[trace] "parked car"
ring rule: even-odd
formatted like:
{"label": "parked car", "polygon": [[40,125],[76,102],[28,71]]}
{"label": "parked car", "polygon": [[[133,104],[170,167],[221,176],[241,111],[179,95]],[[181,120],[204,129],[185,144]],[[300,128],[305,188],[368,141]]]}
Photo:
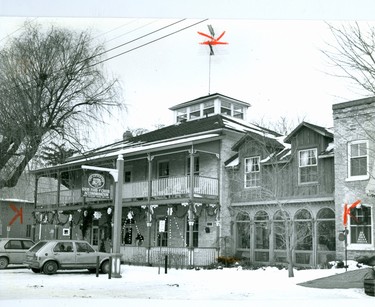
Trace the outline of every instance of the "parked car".
{"label": "parked car", "polygon": [[34,243],[32,240],[23,238],[0,238],[0,269],[4,269],[10,264],[23,264],[26,256],[26,252],[30,247],[34,245]]}
{"label": "parked car", "polygon": [[88,242],[80,240],[42,240],[37,243],[27,251],[25,263],[33,272],[38,273],[42,272],[49,275],[54,274],[58,270],[87,269],[95,273],[97,265],[97,257],[99,257],[99,268],[101,273],[108,273],[110,269],[109,264],[110,253],[97,252]]}

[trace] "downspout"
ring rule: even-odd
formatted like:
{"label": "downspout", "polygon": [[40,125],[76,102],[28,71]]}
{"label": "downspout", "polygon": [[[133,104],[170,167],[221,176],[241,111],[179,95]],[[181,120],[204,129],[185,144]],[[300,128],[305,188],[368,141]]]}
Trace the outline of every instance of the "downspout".
{"label": "downspout", "polygon": [[[38,186],[39,178],[37,175],[35,178],[34,195],[34,213],[36,209],[37,208],[38,194]],[[36,240],[35,236],[36,234],[36,221],[32,226],[33,231],[32,234],[32,238],[35,242]]]}

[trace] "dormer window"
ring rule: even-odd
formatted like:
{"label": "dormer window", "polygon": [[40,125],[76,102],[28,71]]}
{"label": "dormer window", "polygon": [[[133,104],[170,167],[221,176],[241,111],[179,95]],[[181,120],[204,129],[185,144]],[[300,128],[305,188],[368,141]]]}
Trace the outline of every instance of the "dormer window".
{"label": "dormer window", "polygon": [[232,112],[231,111],[231,104],[227,102],[223,101],[221,103],[221,108],[220,113],[223,114],[231,116]]}
{"label": "dormer window", "polygon": [[208,116],[215,113],[214,101],[208,101],[210,102],[206,102],[204,103],[203,114],[204,116]]}
{"label": "dormer window", "polygon": [[242,106],[235,104],[234,103],[233,110],[233,117],[241,119],[244,119],[244,113],[243,106]]}
{"label": "dormer window", "polygon": [[187,120],[187,108],[182,108],[178,110],[177,111],[177,122],[181,122],[182,121]]}
{"label": "dormer window", "polygon": [[201,117],[200,114],[200,105],[192,105],[194,106],[190,106],[190,117],[188,118],[193,119]]}

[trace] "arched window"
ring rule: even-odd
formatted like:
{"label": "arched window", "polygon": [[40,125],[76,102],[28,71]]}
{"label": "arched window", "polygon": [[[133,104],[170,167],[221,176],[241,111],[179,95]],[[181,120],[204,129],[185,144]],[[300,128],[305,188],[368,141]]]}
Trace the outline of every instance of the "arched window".
{"label": "arched window", "polygon": [[237,216],[236,222],[237,234],[237,248],[240,249],[250,249],[250,217],[248,214],[244,213],[239,213]]}
{"label": "arched window", "polygon": [[254,220],[255,228],[255,261],[269,262],[269,237],[270,231],[269,218],[268,214],[264,211],[260,211],[256,213]]}
{"label": "arched window", "polygon": [[286,248],[286,237],[285,239],[286,233],[286,222],[290,220],[289,214],[285,211],[280,210],[275,213],[274,218],[274,246],[276,250],[285,250]]}
{"label": "arched window", "polygon": [[295,227],[296,249],[299,250],[312,250],[313,245],[312,242],[312,218],[311,214],[308,210],[304,209],[300,209],[295,215]]}
{"label": "arched window", "polygon": [[335,215],[333,210],[328,208],[323,208],[318,212],[317,217],[317,230],[318,246],[318,250],[324,250],[335,251],[336,247],[335,233]]}
{"label": "arched window", "polygon": [[295,260],[297,264],[312,264],[313,237],[312,236],[313,232],[312,230],[313,226],[312,221],[312,216],[310,212],[305,209],[301,209],[295,214],[294,223],[294,235],[296,247]]}
{"label": "arched window", "polygon": [[326,266],[328,262],[334,260],[336,247],[335,233],[336,235],[335,226],[335,215],[333,210],[328,208],[323,208],[318,212],[317,217],[317,264],[321,265]]}
{"label": "arched window", "polygon": [[274,254],[274,258],[276,262],[280,262],[285,263],[286,261],[286,242],[287,236],[286,238],[287,233],[286,229],[290,224],[290,215],[284,210],[280,210],[275,213],[273,220],[273,234]]}

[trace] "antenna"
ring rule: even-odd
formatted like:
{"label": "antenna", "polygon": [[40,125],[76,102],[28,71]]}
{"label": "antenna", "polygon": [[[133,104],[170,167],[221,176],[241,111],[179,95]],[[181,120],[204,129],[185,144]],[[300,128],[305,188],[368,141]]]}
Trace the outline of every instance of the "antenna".
{"label": "antenna", "polygon": [[220,40],[223,36],[225,34],[225,30],[218,38],[215,38],[215,33],[213,28],[212,25],[207,25],[208,29],[211,35],[210,35],[200,32],[197,33],[207,38],[209,38],[210,39],[200,43],[200,44],[207,45],[208,45],[210,49],[209,58],[209,75],[208,94],[210,94],[211,76],[211,56],[215,55],[214,54],[213,46],[216,45],[225,44],[229,44],[226,42],[221,42]]}

